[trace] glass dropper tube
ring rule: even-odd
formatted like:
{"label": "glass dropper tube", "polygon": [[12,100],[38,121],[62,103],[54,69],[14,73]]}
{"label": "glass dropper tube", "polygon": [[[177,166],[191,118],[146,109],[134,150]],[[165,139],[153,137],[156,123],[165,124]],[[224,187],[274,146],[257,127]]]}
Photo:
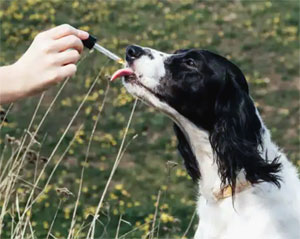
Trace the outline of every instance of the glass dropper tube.
{"label": "glass dropper tube", "polygon": [[108,57],[113,60],[121,64],[124,64],[124,60],[107,49],[96,43],[97,42],[97,38],[91,35],[89,35],[89,38],[85,40],[82,40],[84,46],[90,49],[94,48],[95,49]]}
{"label": "glass dropper tube", "polygon": [[115,54],[111,52],[105,48],[100,45],[96,43],[95,44],[93,48],[97,50],[108,57],[117,62],[121,64],[125,63],[124,62],[124,60]]}

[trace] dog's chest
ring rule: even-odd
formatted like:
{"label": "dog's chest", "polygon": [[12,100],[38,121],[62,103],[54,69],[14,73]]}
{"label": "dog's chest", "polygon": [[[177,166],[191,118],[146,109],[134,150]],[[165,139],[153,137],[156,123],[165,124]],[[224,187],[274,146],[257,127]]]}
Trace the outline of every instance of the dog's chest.
{"label": "dog's chest", "polygon": [[292,239],[300,238],[299,221],[291,208],[288,208],[279,201],[273,199],[278,197],[278,190],[271,193],[274,196],[266,197],[262,196],[263,192],[268,190],[262,190],[262,188],[252,188],[236,195],[234,206],[230,197],[219,202],[210,202],[202,197],[199,198],[197,209],[198,214],[200,218],[198,227],[194,239],[251,239],[255,238],[260,239]]}
{"label": "dog's chest", "polygon": [[[239,238],[248,239],[247,234],[247,230],[257,230],[257,226],[251,229],[253,223],[251,221],[251,211],[247,212],[248,209],[244,208],[242,214],[235,212],[232,206],[231,199],[226,199],[221,202],[216,203],[214,202],[209,202],[202,197],[200,197],[198,203],[197,211],[199,216],[200,216],[198,228],[194,239],[235,239]],[[251,239],[253,238],[253,233],[251,233]],[[255,223],[259,223],[257,220],[257,219]],[[246,235],[242,237],[241,235]]]}

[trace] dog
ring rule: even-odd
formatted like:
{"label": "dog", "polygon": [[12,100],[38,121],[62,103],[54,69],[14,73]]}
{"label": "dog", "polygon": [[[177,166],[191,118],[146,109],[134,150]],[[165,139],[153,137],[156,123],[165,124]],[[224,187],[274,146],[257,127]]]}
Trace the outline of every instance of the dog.
{"label": "dog", "polygon": [[249,94],[248,84],[241,70],[234,64],[225,58],[206,50],[188,49],[179,50],[172,54],[167,54],[153,49],[132,45],[126,48],[126,61],[127,67],[118,71],[112,76],[112,80],[123,76],[123,83],[127,91],[144,102],[163,112],[173,120],[175,133],[178,139],[178,149],[183,159],[188,173],[199,186],[199,195],[196,209],[199,216],[199,222],[194,239],[300,239],[300,183],[296,169],[281,150],[271,140],[270,133],[264,124],[254,103]]}

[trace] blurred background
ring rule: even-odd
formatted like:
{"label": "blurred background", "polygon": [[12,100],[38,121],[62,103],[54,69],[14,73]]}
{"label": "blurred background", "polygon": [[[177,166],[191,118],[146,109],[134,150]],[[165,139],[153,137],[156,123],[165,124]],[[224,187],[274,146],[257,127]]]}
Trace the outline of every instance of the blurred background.
{"label": "blurred background", "polygon": [[[2,1],[0,3],[0,66],[14,63],[26,50],[37,33],[63,23],[67,23],[89,32],[98,37],[100,44],[123,57],[127,45],[136,44],[171,53],[179,48],[198,48],[210,50],[226,57],[239,66],[244,73],[250,85],[251,94],[274,140],[284,151],[295,165],[300,168],[299,147],[299,1],[193,1],[189,0],[175,1],[144,0],[140,1],[110,1],[16,0]],[[31,149],[31,157],[26,157],[15,191],[22,211],[28,196],[28,190],[36,175],[42,168],[95,79],[100,71],[100,77],[48,166],[38,186],[43,188],[52,170],[76,133],[75,139],[60,163],[44,193],[33,206],[29,215],[35,238],[45,238],[57,209],[57,216],[51,231],[53,238],[67,238],[80,182],[82,166],[85,170],[75,226],[79,238],[84,238],[87,232],[85,226],[90,223],[106,184],[118,151],[134,100],[124,89],[120,81],[109,83],[108,78],[119,66],[99,53],[85,50],[76,75],[66,84],[38,133],[37,142]],[[127,136],[128,147],[112,180],[97,222],[96,236],[100,238],[115,238],[120,217],[124,220],[120,223],[119,237],[127,233],[123,238],[141,238],[151,230],[156,207],[159,225],[155,232],[156,238],[192,238],[199,218],[193,217],[197,195],[197,188],[185,171],[182,160],[176,150],[176,139],[172,131],[172,123],[167,117],[139,102]],[[20,139],[30,122],[40,98],[38,96],[14,104],[8,115],[8,122],[3,123],[0,133],[0,147],[2,166],[7,161],[12,150],[6,141],[7,135]],[[61,86],[61,84],[47,91],[29,132],[34,131]],[[18,220],[14,210],[16,200],[12,197],[9,204],[9,213],[5,214],[3,238],[9,238],[12,225]],[[88,142],[107,90],[107,97],[95,133],[88,156],[88,163],[84,163],[87,153]],[[63,199],[58,188],[66,188],[75,195]],[[160,190],[160,205],[155,205]],[[3,205],[3,196],[0,201],[0,212]],[[7,110],[10,105],[3,105],[2,109]]]}

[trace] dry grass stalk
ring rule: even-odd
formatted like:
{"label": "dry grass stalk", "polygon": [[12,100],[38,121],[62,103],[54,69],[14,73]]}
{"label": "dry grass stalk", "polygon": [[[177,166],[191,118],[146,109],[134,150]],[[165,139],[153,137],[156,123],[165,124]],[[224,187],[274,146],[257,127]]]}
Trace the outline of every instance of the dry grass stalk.
{"label": "dry grass stalk", "polygon": [[[75,230],[74,228],[76,221],[76,215],[79,202],[80,198],[83,181],[84,171],[85,171],[85,167],[83,165],[82,169],[81,174],[79,187],[76,201],[74,209],[70,228],[69,230],[68,239],[73,238],[74,238],[74,234]],[[108,94],[110,88],[108,83],[102,103],[92,130],[89,140],[84,162],[87,163],[91,145],[95,131],[97,126],[107,98],[107,94]],[[101,73],[100,71],[99,75],[99,77]]]}
{"label": "dry grass stalk", "polygon": [[94,239],[95,229],[96,220],[99,218],[99,215],[98,215],[102,206],[104,198],[106,194],[111,181],[114,174],[118,166],[121,159],[122,154],[125,141],[133,116],[138,100],[137,98],[134,103],[125,131],[123,135],[122,141],[114,164],[112,170],[101,197],[99,202],[95,213],[90,227],[86,238],[89,239]]}

